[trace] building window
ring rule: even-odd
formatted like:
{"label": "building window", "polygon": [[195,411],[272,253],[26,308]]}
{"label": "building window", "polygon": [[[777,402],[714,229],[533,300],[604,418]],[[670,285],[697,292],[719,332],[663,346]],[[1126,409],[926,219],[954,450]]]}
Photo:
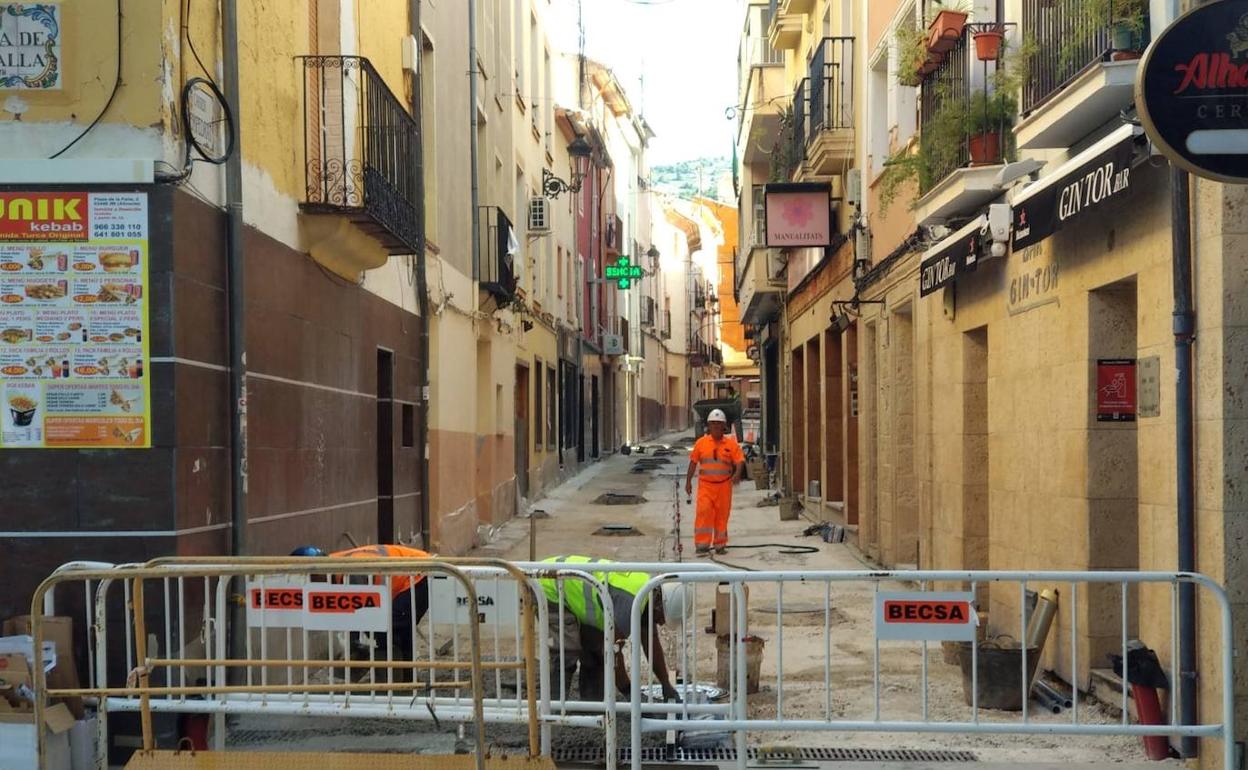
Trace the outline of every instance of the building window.
{"label": "building window", "polygon": [[514,11],[513,15],[514,35],[515,89],[517,98],[523,102],[523,95],[525,91],[526,82],[525,78],[526,72],[524,57],[524,27],[523,20],[525,16],[525,0],[514,0]]}
{"label": "building window", "polygon": [[533,439],[535,449],[540,451],[544,445],[543,440],[543,431],[545,424],[543,417],[544,390],[542,386],[542,379],[543,365],[540,358],[534,358],[534,364],[535,380],[534,384]]}
{"label": "building window", "polygon": [[556,418],[557,414],[557,377],[555,368],[547,365],[547,421],[546,426],[547,448],[551,450],[555,449],[557,434]]}
{"label": "building window", "polygon": [[425,191],[424,202],[426,228],[426,238],[436,243],[438,235],[437,228],[438,175],[436,171],[437,160],[435,83],[437,83],[435,53],[432,40],[426,35],[422,35],[421,69],[419,75],[422,116],[420,128],[423,151],[422,155],[424,187]]}
{"label": "building window", "polygon": [[551,55],[548,48],[544,53],[544,78],[541,109],[544,123],[544,140],[547,153],[553,153],[553,96]]}
{"label": "building window", "polygon": [[557,280],[556,284],[557,290],[557,298],[562,299],[564,295],[564,256],[562,246],[558,246],[556,251],[557,255],[556,267],[557,273]]}
{"label": "building window", "polygon": [[531,122],[533,127],[537,128],[539,124],[538,117],[540,111],[544,111],[545,105],[538,105],[537,98],[541,76],[538,70],[540,62],[538,55],[538,47],[539,37],[536,17],[530,14],[529,35],[529,55],[525,65],[528,73],[528,85],[530,96]]}

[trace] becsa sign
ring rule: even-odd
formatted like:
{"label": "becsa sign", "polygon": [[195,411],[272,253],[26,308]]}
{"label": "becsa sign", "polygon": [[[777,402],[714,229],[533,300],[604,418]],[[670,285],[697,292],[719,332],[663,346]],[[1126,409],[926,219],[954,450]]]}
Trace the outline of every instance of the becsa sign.
{"label": "becsa sign", "polygon": [[1230,183],[1248,183],[1248,0],[1224,0],[1196,8],[1180,17],[1162,33],[1150,47],[1138,71],[1135,89],[1137,107],[1149,138],[1171,162],[1199,176]]}
{"label": "becsa sign", "polygon": [[974,594],[967,592],[881,592],[876,594],[876,637],[881,640],[906,641],[972,641],[975,637],[979,621],[974,606]]}
{"label": "becsa sign", "polygon": [[310,630],[385,632],[390,630],[391,610],[391,599],[385,586],[347,586],[293,582],[264,581],[248,583],[246,591],[247,623],[249,627],[284,628],[303,628]]}

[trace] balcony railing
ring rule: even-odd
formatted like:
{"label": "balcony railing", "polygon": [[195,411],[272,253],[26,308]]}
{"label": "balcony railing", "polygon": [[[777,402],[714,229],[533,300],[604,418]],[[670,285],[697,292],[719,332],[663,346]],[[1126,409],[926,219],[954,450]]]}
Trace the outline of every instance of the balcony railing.
{"label": "balcony railing", "polygon": [[482,251],[479,281],[481,288],[505,303],[514,297],[518,281],[514,264],[520,255],[514,252],[518,247],[512,223],[501,208],[485,205],[481,210],[480,222]]}
{"label": "balcony railing", "polygon": [[946,53],[944,61],[923,81],[920,97],[921,154],[922,161],[919,177],[919,194],[925,194],[956,170],[971,165],[992,165],[1004,162],[1011,109],[1004,109],[1001,104],[1017,105],[1013,95],[996,93],[992,82],[998,62],[980,62],[971,52],[971,39],[977,26],[968,24],[957,44]]}
{"label": "balcony railing", "polygon": [[854,37],[826,37],[815,49],[806,78],[802,79],[795,88],[793,99],[791,146],[786,164],[789,178],[809,158],[809,147],[820,138],[821,133],[829,131],[852,130],[854,124],[853,95],[853,55]]}
{"label": "balcony railing", "polygon": [[419,250],[418,219],[423,213],[416,193],[419,169],[416,164],[419,127],[367,58],[352,56],[302,56],[304,109],[305,197],[302,208],[313,213],[345,214],[377,239],[393,254],[412,253]]}
{"label": "balcony railing", "polygon": [[[1022,23],[1024,37],[1036,41],[1035,50],[1027,58],[1028,72],[1023,84],[1022,113],[1027,114],[1062,90],[1093,65],[1110,60],[1115,52],[1114,39],[1114,19],[1122,15],[1122,2],[1108,1],[1103,18],[1085,11],[1081,5],[1067,0],[1023,0]],[[1132,47],[1142,51],[1148,40],[1136,40]],[[1141,33],[1149,28],[1144,17],[1139,20],[1139,29]]]}
{"label": "balcony railing", "polygon": [[807,127],[806,142],[812,143],[821,131],[852,129],[854,124],[853,107],[853,53],[854,37],[825,37],[816,49],[810,64],[807,115]]}

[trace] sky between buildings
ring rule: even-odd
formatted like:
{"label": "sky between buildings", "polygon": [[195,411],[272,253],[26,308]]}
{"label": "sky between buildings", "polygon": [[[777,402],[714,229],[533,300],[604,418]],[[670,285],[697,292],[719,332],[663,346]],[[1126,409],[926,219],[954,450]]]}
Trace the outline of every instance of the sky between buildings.
{"label": "sky between buildings", "polygon": [[703,157],[731,155],[736,125],[725,113],[737,100],[737,54],[744,17],[744,0],[556,0],[570,16],[562,32],[565,50],[576,51],[575,23],[578,5],[583,13],[587,55],[611,67],[626,88],[635,109],[640,109],[656,134],[648,159],[652,166]]}

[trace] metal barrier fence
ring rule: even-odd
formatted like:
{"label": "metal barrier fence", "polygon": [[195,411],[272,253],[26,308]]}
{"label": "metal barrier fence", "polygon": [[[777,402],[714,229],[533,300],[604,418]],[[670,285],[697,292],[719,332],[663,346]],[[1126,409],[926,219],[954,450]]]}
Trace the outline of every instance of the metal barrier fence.
{"label": "metal barrier fence", "polygon": [[[602,700],[573,699],[566,676],[576,654],[549,631],[563,627],[566,591],[591,592],[604,609],[614,605],[605,575],[622,572],[664,573],[673,564],[623,563],[570,564],[463,559],[206,558],[161,558],[145,564],[70,563],[57,570],[37,591],[32,605],[48,617],[80,586],[87,631],[88,686],[75,690],[38,688],[47,697],[87,696],[98,702],[98,756],[107,757],[110,714],[136,712],[142,716],[144,748],[152,748],[152,713],[195,713],[215,716],[214,748],[224,749],[226,715],[262,714],[475,722],[480,753],[486,724],[528,725],[530,754],[550,755],[552,725],[602,727],[609,769],[617,763],[617,714],[632,707],[616,700],[615,667],[603,666]],[[361,633],[283,621],[281,602],[293,602],[303,588],[328,587],[344,592],[363,584],[392,593],[396,583],[420,576],[430,585],[443,579],[461,587],[450,607],[447,590],[430,589],[423,623],[418,616],[414,591],[405,592],[408,650],[398,650],[400,601],[391,606],[383,641],[363,637]],[[603,612],[603,635],[610,649],[617,615]],[[438,679],[440,672],[475,671],[470,681]],[[723,568],[707,563],[685,565],[687,572],[718,572]],[[548,602],[541,581],[554,581],[558,602]]]}
{"label": "metal barrier fence", "polygon": [[[485,724],[526,725],[530,755],[550,756],[552,726],[600,727],[608,769],[616,767],[618,714],[631,716],[628,748],[634,768],[643,756],[642,737],[649,733],[732,734],[738,766],[745,762],[751,732],[789,731],[1222,737],[1227,761],[1233,756],[1230,613],[1224,590],[1203,576],[1179,573],[1065,572],[739,572],[704,562],[685,564],[503,562],[491,560],[317,559],[161,559],[144,565],[70,564],[57,571],[37,592],[32,605],[50,617],[66,599],[82,596],[88,643],[88,686],[75,690],[47,689],[45,675],[37,673],[37,691],[46,697],[83,695],[97,699],[100,757],[107,757],[110,713],[139,712],[146,746],[152,746],[152,713],[209,713],[217,718],[216,748],[224,748],[226,714],[277,714],[475,723],[478,758],[485,754]],[[1031,714],[1026,696],[1036,657],[1024,649],[1018,656],[1017,683],[1022,709],[1019,719],[1005,720],[979,708],[984,647],[977,632],[969,638],[969,716],[962,717],[928,703],[931,677],[927,642],[912,642],[922,659],[899,667],[895,642],[861,639],[862,703],[850,703],[832,675],[853,656],[833,643],[833,629],[855,612],[872,613],[894,584],[912,583],[935,598],[935,588],[957,587],[1001,629],[1027,629],[1028,589],[1058,587],[1064,596],[1046,659],[1073,673],[1091,661],[1090,642],[1079,629],[1095,622],[1104,633],[1109,614],[1116,629],[1111,646],[1124,655],[1139,604],[1164,605],[1169,586],[1172,661],[1178,661],[1177,592],[1182,583],[1209,590],[1222,616],[1222,721],[1182,726],[1172,699],[1170,726],[1129,725],[1125,681],[1120,724],[1096,724],[1080,719],[1079,691],[1072,687],[1069,720]],[[259,610],[269,610],[268,589],[332,587],[345,592],[364,584],[393,591],[395,581],[418,576],[459,586],[431,593],[425,621],[417,622],[413,596],[408,593],[411,654],[398,654],[393,618],[385,618],[385,638],[363,646],[358,632],[278,623],[276,612],[248,612],[240,603],[259,598]],[[598,599],[606,645],[601,700],[575,697],[566,676],[576,653],[563,647],[564,595],[587,590]],[[749,699],[746,633],[749,617],[774,621],[766,666],[773,667],[774,715],[760,713],[759,696]],[[641,658],[662,634],[681,702],[666,702],[657,694],[655,669]],[[652,576],[622,616],[607,575],[638,571]],[[627,697],[617,698],[616,671],[609,658],[617,638],[631,646]],[[708,681],[712,646],[719,652],[724,701],[706,698],[696,684]],[[656,629],[656,612],[642,613],[643,602],[663,603],[662,586],[681,586],[680,601],[667,603],[665,630]],[[917,697],[885,709],[883,686],[913,680],[919,684]],[[706,591],[717,590],[721,616],[706,629]],[[548,602],[541,581],[554,581],[558,602]],[[722,641],[699,639],[714,629]],[[37,610],[34,635],[43,638]],[[794,702],[806,713],[793,719]],[[1172,666],[1171,682],[1183,683]]]}
{"label": "metal barrier fence", "polygon": [[[640,677],[633,677],[631,692],[631,767],[641,769],[643,734],[676,730],[686,733],[733,732],[737,767],[746,768],[748,734],[764,732],[860,732],[974,734],[1056,734],[1094,736],[1186,736],[1222,739],[1223,768],[1235,768],[1231,608],[1224,589],[1200,574],[1151,572],[825,571],[732,572],[711,574],[680,571],[653,577],[636,595],[631,614],[632,668],[640,671],[640,634],[654,634],[653,624],[642,627],[642,603],[663,586],[680,585],[690,589],[713,582],[731,586],[731,630],[728,641],[730,688],[726,704],[673,704],[662,719],[645,714]],[[1116,650],[1126,662],[1132,625],[1131,611],[1146,590],[1154,605],[1165,598],[1155,594],[1169,585],[1171,687],[1186,686],[1178,672],[1178,594],[1181,583],[1207,590],[1219,610],[1221,623],[1221,715],[1218,721],[1180,725],[1176,699],[1171,691],[1170,725],[1130,724],[1127,677],[1122,676],[1121,721],[1110,724],[1080,720],[1078,687],[1071,686],[1069,719],[1035,718],[1028,706],[1038,658],[1026,645],[1028,590],[1057,587],[1068,594],[1068,613],[1058,610],[1059,627],[1053,637],[1060,643],[1054,657],[1071,672],[1070,681],[1078,681],[1080,649],[1105,640],[1080,636],[1081,609],[1088,614],[1084,623],[1103,631],[1108,618],[1118,625]],[[919,701],[893,710],[913,712],[896,718],[885,713],[881,703],[881,637],[890,586],[902,591],[906,582],[919,587],[907,600],[951,601],[949,593],[932,591],[934,586],[958,586],[957,600],[970,610],[968,622],[978,626],[977,604],[988,603],[994,626],[1010,628],[1013,622],[998,622],[997,611],[1017,612],[1017,684],[1021,710],[1018,719],[1003,719],[980,708],[986,646],[977,627],[969,628],[969,662],[963,648],[961,664],[969,664],[969,719],[933,713],[929,705],[929,643],[916,633],[909,644],[920,648]],[[875,636],[871,660],[871,699],[861,713],[842,715],[834,702],[833,668],[841,663],[833,653],[832,632],[839,601],[847,599],[857,583],[855,602],[869,605],[874,617]],[[819,605],[823,620],[820,649],[823,679],[804,689],[785,674],[785,613],[786,587]],[[775,624],[769,646],[774,647],[774,717],[751,715],[764,705],[749,703],[747,681],[747,590],[755,605],[769,586],[775,591]],[[823,719],[785,718],[786,697],[818,695],[822,683]],[[712,716],[710,720],[689,719],[698,715]]]}

